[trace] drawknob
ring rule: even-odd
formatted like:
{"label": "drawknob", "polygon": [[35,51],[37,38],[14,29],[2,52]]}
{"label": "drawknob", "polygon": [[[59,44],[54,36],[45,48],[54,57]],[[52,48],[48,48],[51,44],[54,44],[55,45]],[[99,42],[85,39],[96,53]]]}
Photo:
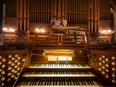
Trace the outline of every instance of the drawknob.
{"label": "drawknob", "polygon": [[18,57],[17,53],[15,56],[16,57]]}
{"label": "drawknob", "polygon": [[19,57],[16,59],[20,60],[22,58]]}
{"label": "drawknob", "polygon": [[0,59],[2,59],[2,56],[0,56]]}
{"label": "drawknob", "polygon": [[2,59],[2,62],[6,62],[6,59]]}
{"label": "drawknob", "polygon": [[8,58],[11,58],[12,56],[13,55],[9,55]]}

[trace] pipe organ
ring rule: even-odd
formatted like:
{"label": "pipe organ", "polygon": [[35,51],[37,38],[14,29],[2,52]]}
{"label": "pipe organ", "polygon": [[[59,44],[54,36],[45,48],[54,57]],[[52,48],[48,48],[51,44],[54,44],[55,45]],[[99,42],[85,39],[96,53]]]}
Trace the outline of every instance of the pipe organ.
{"label": "pipe organ", "polygon": [[[69,0],[33,0],[35,1],[29,0],[10,0],[12,1],[7,0],[3,0],[5,5],[5,16],[3,20],[3,26],[12,26],[17,28],[15,29],[22,31],[26,31],[30,30],[33,26],[33,25],[40,26],[44,26],[40,24],[47,24],[46,27],[49,28],[50,26],[50,20],[54,19],[58,19],[62,20],[63,18],[67,20],[68,21],[68,25],[78,25],[80,26],[89,32],[98,32],[100,27],[102,27],[102,24],[101,26],[100,21],[105,20],[103,23],[106,23],[107,21],[107,20],[111,20],[110,5],[110,0],[71,0],[73,1]],[[11,21],[12,19],[12,22],[9,22],[9,20]],[[107,26],[110,27],[110,25]]]}
{"label": "pipe organ", "polygon": [[29,15],[30,21],[29,19],[30,23],[50,23],[51,17],[52,17],[51,14],[52,16],[51,7],[51,0],[47,1],[49,0],[36,0],[32,1],[34,0],[29,0]]}
{"label": "pipe organ", "polygon": [[56,87],[63,86],[63,87],[67,86],[76,87],[95,87],[112,86],[116,86],[116,45],[113,40],[115,31],[113,27],[114,27],[112,23],[114,20],[112,17],[111,8],[114,9],[115,14],[115,4],[112,3],[116,0],[3,0],[3,12],[2,31],[0,34],[0,86],[4,86],[29,87],[29,86],[44,87],[48,86],[49,87],[55,86]]}

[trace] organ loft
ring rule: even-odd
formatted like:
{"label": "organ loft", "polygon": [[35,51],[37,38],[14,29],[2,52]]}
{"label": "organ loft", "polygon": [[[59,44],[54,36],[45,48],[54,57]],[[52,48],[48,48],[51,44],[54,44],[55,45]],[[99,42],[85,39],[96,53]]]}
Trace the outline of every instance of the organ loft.
{"label": "organ loft", "polygon": [[116,0],[0,0],[2,10],[1,8],[0,16],[2,20],[0,23],[0,86],[3,87],[9,86],[14,87],[61,87],[97,87],[112,86],[116,86]]}

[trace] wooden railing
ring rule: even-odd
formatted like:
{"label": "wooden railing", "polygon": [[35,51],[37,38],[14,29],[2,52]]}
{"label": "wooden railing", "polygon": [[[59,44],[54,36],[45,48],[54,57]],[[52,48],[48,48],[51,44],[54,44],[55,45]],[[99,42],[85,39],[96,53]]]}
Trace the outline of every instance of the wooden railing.
{"label": "wooden railing", "polygon": [[4,43],[5,43],[9,44],[7,43],[14,44],[12,43],[16,44],[14,43],[19,44],[23,43],[26,44],[32,44],[34,46],[49,46],[54,47],[52,46],[63,47],[70,47],[79,46],[85,48],[86,48],[86,46],[85,35],[83,34],[69,34],[55,33],[40,34],[36,34],[34,33],[32,34],[28,34],[27,37],[23,38],[15,37],[14,36],[10,37],[5,37],[4,39]]}
{"label": "wooden railing", "polygon": [[36,46],[52,46],[65,47],[69,47],[80,46],[84,48],[86,48],[86,46],[85,35],[81,34],[67,34],[53,33],[49,34],[51,33],[47,34],[40,34],[30,35],[29,38],[29,43],[30,43]]}
{"label": "wooden railing", "polygon": [[[64,43],[62,44],[63,46],[83,46],[84,48],[86,48],[86,41],[85,41],[85,35],[84,34],[65,34],[63,37],[63,38],[68,38],[71,39],[72,41],[65,41],[64,39],[62,42],[69,42],[69,43]],[[72,42],[70,43],[70,42]]]}
{"label": "wooden railing", "polygon": [[29,42],[27,42],[33,44],[38,45],[51,46],[60,46],[61,44],[61,39],[63,35],[64,34],[52,34],[48,33],[50,34],[34,34],[29,36]]}

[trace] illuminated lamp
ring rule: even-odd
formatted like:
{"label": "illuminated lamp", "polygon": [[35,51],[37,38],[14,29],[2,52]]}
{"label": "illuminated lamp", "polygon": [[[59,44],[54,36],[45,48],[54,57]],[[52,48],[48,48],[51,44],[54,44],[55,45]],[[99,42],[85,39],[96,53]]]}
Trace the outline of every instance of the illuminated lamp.
{"label": "illuminated lamp", "polygon": [[11,28],[9,28],[9,32],[14,33],[15,31],[15,29]]}
{"label": "illuminated lamp", "polygon": [[111,30],[107,30],[108,34],[109,33],[113,32]]}
{"label": "illuminated lamp", "polygon": [[8,32],[8,30],[5,26],[3,29],[4,32]]}
{"label": "illuminated lamp", "polygon": [[40,29],[41,33],[45,33],[45,30],[42,28]]}
{"label": "illuminated lamp", "polygon": [[104,35],[107,31],[106,30],[102,30],[102,32]]}
{"label": "illuminated lamp", "polygon": [[112,34],[116,31],[112,31],[111,29],[105,29],[99,32],[102,34],[108,35],[111,34]]}
{"label": "illuminated lamp", "polygon": [[34,30],[38,33],[40,33],[40,29],[38,28],[37,28]]}
{"label": "illuminated lamp", "polygon": [[45,32],[44,28],[36,28],[35,31],[37,33],[45,33]]}

